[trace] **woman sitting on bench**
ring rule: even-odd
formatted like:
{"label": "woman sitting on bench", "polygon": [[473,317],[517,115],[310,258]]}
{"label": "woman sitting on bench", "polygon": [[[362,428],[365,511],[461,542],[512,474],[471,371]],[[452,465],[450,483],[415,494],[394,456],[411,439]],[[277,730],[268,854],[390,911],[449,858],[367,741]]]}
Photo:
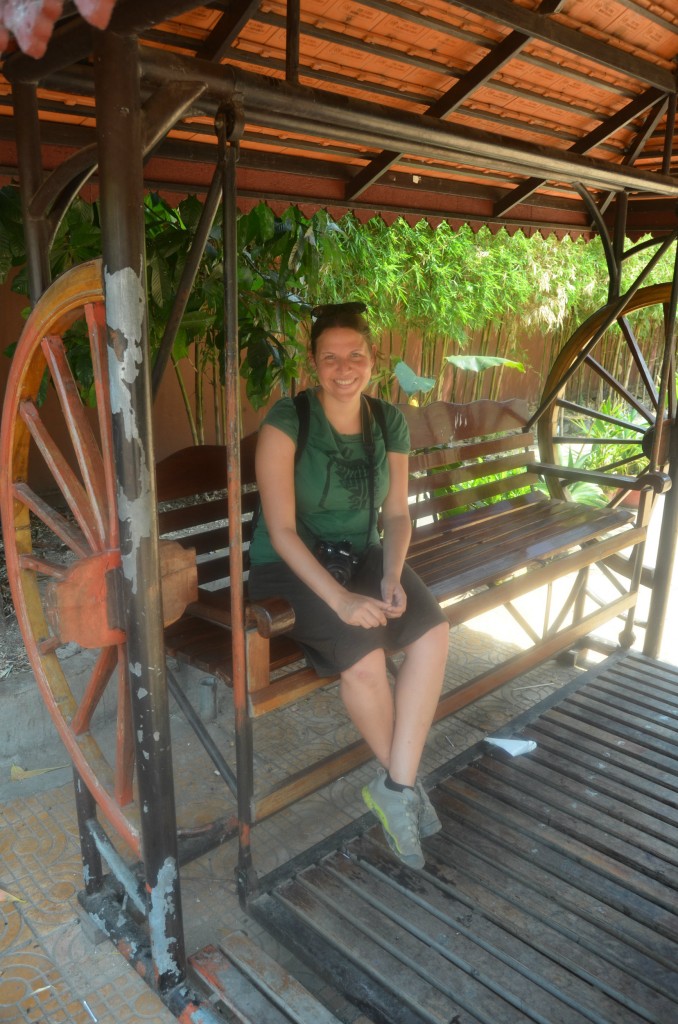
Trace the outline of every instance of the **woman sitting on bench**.
{"label": "woman sitting on bench", "polygon": [[[440,694],[448,648],[448,624],[435,598],[405,562],[411,529],[408,501],[408,429],[401,411],[391,404],[362,396],[371,379],[376,352],[360,302],[317,307],[311,334],[311,352],[319,386],[293,399],[281,399],[267,415],[260,430],[255,462],[262,507],[250,548],[249,596],[253,600],[282,595],[294,610],[295,624],[290,633],[320,676],[340,675],[340,692],[348,714],[384,769],[362,792],[364,800],[382,824],[389,846],[404,863],[419,869],[425,864],[420,841],[442,827],[416,774]],[[392,693],[386,669],[386,654],[399,649],[405,653]],[[382,510],[383,542],[377,531],[378,509]]]}

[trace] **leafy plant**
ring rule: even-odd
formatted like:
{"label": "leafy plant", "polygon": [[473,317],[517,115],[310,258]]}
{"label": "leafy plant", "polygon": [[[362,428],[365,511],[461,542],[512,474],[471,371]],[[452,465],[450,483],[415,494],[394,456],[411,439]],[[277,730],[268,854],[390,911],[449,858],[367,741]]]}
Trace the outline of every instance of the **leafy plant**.
{"label": "leafy plant", "polygon": [[[445,357],[444,362],[455,366],[460,369],[478,373],[501,366],[505,366],[525,372],[525,368],[522,363],[501,357],[493,356],[470,356],[452,355]],[[400,387],[405,393],[410,401],[416,401],[413,396],[417,394],[430,395],[435,387],[437,378],[423,377],[417,374],[403,361],[399,361],[395,366],[394,373]]]}

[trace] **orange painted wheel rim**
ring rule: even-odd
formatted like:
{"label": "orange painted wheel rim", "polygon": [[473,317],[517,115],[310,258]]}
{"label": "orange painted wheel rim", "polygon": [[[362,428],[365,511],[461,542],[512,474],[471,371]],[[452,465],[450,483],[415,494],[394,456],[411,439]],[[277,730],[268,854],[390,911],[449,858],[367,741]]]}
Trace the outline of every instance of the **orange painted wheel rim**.
{"label": "orange painted wheel rim", "polygon": [[[115,470],[112,454],[110,403],[108,389],[105,319],[101,261],[93,261],[70,270],[53,283],[37,303],[25,325],[14,356],[7,387],[0,436],[0,503],[8,573],[14,606],[34,674],[47,709],[72,760],[107,820],[138,856],[140,851],[138,819],[133,789],[134,761],[124,634],[106,626],[105,615],[90,623],[87,646],[97,645],[82,691],[74,692],[58,653],[65,642],[55,631],[55,606],[63,618],[70,591],[64,581],[70,578],[76,591],[86,576],[89,596],[102,584],[101,575],[119,563]],[[96,408],[88,409],[79,392],[65,335],[76,330],[81,345],[89,344]],[[95,736],[95,721],[105,690],[116,687],[117,737],[114,757],[105,757]],[[42,459],[54,483],[54,494],[46,498],[31,488],[31,467],[34,459]],[[43,556],[33,542],[38,530],[63,550],[65,564]],[[48,422],[43,416],[42,399],[47,387],[58,411]],[[70,640],[77,629],[77,615],[71,615]]]}

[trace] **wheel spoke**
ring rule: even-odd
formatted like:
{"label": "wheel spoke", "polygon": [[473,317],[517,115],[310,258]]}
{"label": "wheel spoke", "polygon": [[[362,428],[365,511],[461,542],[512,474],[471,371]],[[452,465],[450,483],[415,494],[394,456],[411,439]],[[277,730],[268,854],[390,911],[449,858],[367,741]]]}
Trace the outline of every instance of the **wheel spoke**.
{"label": "wheel spoke", "polygon": [[23,401],[20,406],[20,414],[48,467],[60,491],[77,521],[89,544],[91,550],[101,550],[101,541],[97,526],[90,512],[90,504],[84,489],[45,426],[33,401]]}
{"label": "wheel spoke", "polygon": [[20,569],[32,571],[57,580],[62,580],[66,578],[67,572],[67,566],[47,561],[28,554],[20,554],[19,559]]}
{"label": "wheel spoke", "polygon": [[43,339],[42,348],[49,365],[81,473],[101,542],[105,545],[107,541],[106,530],[107,525],[106,508],[106,488],[101,453],[86,415],[61,337],[53,335]]}
{"label": "wheel spoke", "polygon": [[[638,289],[628,300],[621,314],[616,309],[614,322],[609,319],[616,302],[609,303],[590,316],[574,332],[558,354],[544,384],[542,400],[536,415],[540,455],[544,462],[564,464],[578,449],[577,465],[612,475],[615,471],[636,478],[648,470],[652,453],[661,448],[657,456],[659,465],[663,465],[665,450],[660,438],[666,433],[657,422],[660,415],[673,423],[676,408],[675,379],[676,350],[673,324],[669,324],[671,282]],[[572,499],[573,493],[555,478],[548,478],[550,494],[562,499]],[[651,501],[643,491],[643,506],[646,511]],[[612,328],[603,329],[612,321]]]}
{"label": "wheel spoke", "polygon": [[[17,615],[38,686],[54,724],[79,773],[106,819],[140,857],[138,810],[133,802],[134,736],[127,685],[118,679],[127,669],[123,631],[109,625],[109,597],[113,589],[109,575],[118,566],[120,556],[116,507],[117,485],[113,452],[106,327],[101,261],[94,261],[69,270],[49,287],[29,315],[10,368],[3,413],[0,507],[7,558],[7,568]],[[72,350],[63,335],[74,326],[83,342],[87,328],[97,406],[90,410],[78,391]],[[84,695],[71,684],[72,661],[57,657],[67,637],[84,636],[96,660],[87,677]],[[117,746],[111,757],[103,753],[94,734],[103,708],[102,695],[114,688],[118,707]],[[57,401],[49,405],[61,422],[54,428],[39,400],[45,381],[53,384]],[[36,549],[35,532],[44,528],[67,557]],[[33,482],[36,467],[57,497],[42,497],[41,486]]]}
{"label": "wheel spoke", "polygon": [[74,734],[78,736],[89,729],[92,717],[114,670],[117,659],[117,647],[109,647],[101,650],[94,666],[81,701],[76,712],[71,721],[71,727]]}
{"label": "wheel spoke", "polygon": [[133,725],[126,656],[126,650],[121,644],[119,648],[118,707],[114,792],[116,800],[121,807],[128,805],[133,798],[134,754],[133,731]]}
{"label": "wheel spoke", "polygon": [[558,399],[556,403],[557,406],[579,414],[588,418],[603,421],[620,427],[626,429],[633,430],[641,434],[645,432],[645,428],[637,424],[630,423],[626,420],[602,412],[592,407],[583,405],[563,399]]}
{"label": "wheel spoke", "polygon": [[591,356],[587,356],[586,363],[614,390],[615,390],[626,403],[633,408],[649,423],[653,423],[655,418],[654,413],[641,404],[628,389]]}
{"label": "wheel spoke", "polygon": [[50,506],[31,489],[27,484],[18,483],[13,486],[13,495],[32,512],[79,557],[84,558],[90,556],[90,549],[82,533],[68,522],[61,514]]}
{"label": "wheel spoke", "polygon": [[619,318],[618,323],[621,330],[645,388],[651,399],[654,408],[657,409],[659,397],[657,389],[650,370],[646,361],[641,351],[635,334],[627,317]]}

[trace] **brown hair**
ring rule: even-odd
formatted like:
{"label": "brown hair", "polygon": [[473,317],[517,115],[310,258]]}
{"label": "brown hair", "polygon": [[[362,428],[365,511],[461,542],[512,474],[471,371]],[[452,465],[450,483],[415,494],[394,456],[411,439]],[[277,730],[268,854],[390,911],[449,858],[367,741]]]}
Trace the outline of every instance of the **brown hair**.
{"label": "brown hair", "polygon": [[360,302],[348,302],[337,304],[327,304],[314,307],[311,312],[312,321],[311,336],[311,352],[315,359],[318,340],[324,331],[337,327],[352,329],[361,334],[369,347],[372,343],[371,332],[367,320],[363,315],[366,311],[366,305]]}

